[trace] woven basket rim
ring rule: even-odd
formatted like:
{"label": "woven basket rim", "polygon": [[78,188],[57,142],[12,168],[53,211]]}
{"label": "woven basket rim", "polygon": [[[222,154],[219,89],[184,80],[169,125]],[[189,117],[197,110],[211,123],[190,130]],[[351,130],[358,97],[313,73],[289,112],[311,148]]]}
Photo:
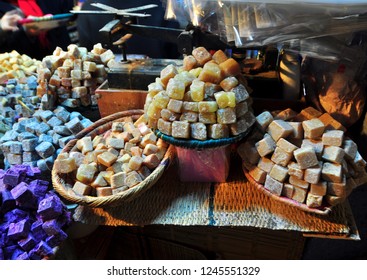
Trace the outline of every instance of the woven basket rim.
{"label": "woven basket rim", "polygon": [[327,205],[323,205],[322,207],[318,208],[313,208],[309,207],[305,204],[282,196],[278,196],[272,193],[261,184],[257,182],[256,181],[249,173],[246,167],[242,163],[242,167],[244,174],[250,183],[256,186],[256,188],[262,192],[264,194],[270,197],[270,198],[283,203],[290,206],[294,207],[306,212],[322,215],[328,215],[332,210],[333,206]]}
{"label": "woven basket rim", "polygon": [[[173,146],[169,145],[165,154],[159,165],[155,168],[151,174],[140,183],[126,190],[116,194],[104,197],[84,196],[76,194],[70,187],[66,186],[65,177],[66,179],[67,174],[60,174],[56,172],[55,168],[52,169],[52,179],[53,187],[62,197],[71,202],[92,207],[112,207],[120,205],[121,203],[130,201],[139,196],[155,184],[174,159],[175,151]],[[112,122],[128,117],[133,117],[138,118],[143,114],[143,110],[130,110],[128,111],[118,112],[97,121],[89,127],[83,130],[75,136],[76,138],[71,141],[63,148],[62,152],[70,151],[75,145],[78,140],[85,136],[91,136],[102,127],[103,129],[101,133],[102,134],[109,130],[112,126]]]}
{"label": "woven basket rim", "polygon": [[157,137],[174,146],[189,149],[201,149],[214,148],[223,146],[236,143],[244,139],[253,129],[253,125],[244,132],[235,136],[226,138],[214,139],[203,140],[187,139],[181,139],[170,136],[163,133],[157,129],[154,131]]}

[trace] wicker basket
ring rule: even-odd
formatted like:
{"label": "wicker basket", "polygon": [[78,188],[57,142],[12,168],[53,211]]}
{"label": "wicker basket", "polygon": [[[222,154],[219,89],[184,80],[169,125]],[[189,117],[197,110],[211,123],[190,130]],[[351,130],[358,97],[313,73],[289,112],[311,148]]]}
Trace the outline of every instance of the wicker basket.
{"label": "wicker basket", "polygon": [[[174,157],[175,152],[174,147],[170,145],[163,159],[156,169],[142,182],[135,186],[117,194],[104,197],[83,196],[77,194],[72,190],[73,178],[68,174],[58,174],[54,168],[52,171],[52,178],[53,188],[64,198],[71,202],[92,207],[104,207],[108,206],[110,207],[117,206],[124,202],[133,200],[154,185],[162,175],[164,171],[168,168]],[[141,110],[130,110],[113,114],[99,120],[76,135],[75,139],[70,141],[64,148],[62,152],[69,152],[76,149],[75,145],[78,140],[86,136],[91,136],[93,140],[96,135],[100,135],[111,129],[113,122],[122,120],[127,117],[131,117],[135,121],[139,119],[144,112]]]}
{"label": "wicker basket", "polygon": [[286,204],[297,208],[303,210],[303,211],[322,215],[326,215],[330,213],[332,209],[332,206],[328,205],[322,205],[321,207],[317,208],[313,208],[309,207],[305,204],[289,198],[281,196],[278,196],[274,194],[265,188],[263,185],[256,182],[254,178],[250,175],[248,171],[244,165],[242,165],[242,167],[244,174],[250,183],[251,183],[256,186],[256,188],[266,195],[277,201],[279,201]]}

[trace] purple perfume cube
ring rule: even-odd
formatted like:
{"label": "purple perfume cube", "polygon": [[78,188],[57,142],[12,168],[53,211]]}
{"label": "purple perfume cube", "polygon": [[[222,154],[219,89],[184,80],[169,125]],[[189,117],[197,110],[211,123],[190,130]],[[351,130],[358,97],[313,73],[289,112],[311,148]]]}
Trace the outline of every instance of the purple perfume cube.
{"label": "purple perfume cube", "polygon": [[13,253],[11,257],[10,258],[11,260],[15,260],[19,258],[18,257],[24,253],[25,253],[24,251],[19,248],[16,248]]}
{"label": "purple perfume cube", "polygon": [[27,177],[32,177],[34,176],[34,172],[32,167],[28,165],[22,165],[25,166],[25,172]]}
{"label": "purple perfume cube", "polygon": [[10,191],[6,190],[5,189],[2,193],[2,200],[1,209],[0,209],[2,213],[5,213],[10,211],[15,208],[16,208],[16,202],[12,195]]}
{"label": "purple perfume cube", "polygon": [[44,240],[47,236],[46,232],[43,230],[42,225],[43,224],[42,220],[38,220],[34,222],[31,227],[31,231],[33,235],[34,238],[38,241]]}
{"label": "purple perfume cube", "polygon": [[30,231],[30,224],[27,218],[22,220],[16,223],[10,223],[7,235],[11,240],[17,240],[26,238]]}
{"label": "purple perfume cube", "polygon": [[18,244],[23,250],[28,252],[29,251],[34,248],[37,243],[37,242],[33,236],[34,235],[30,234],[24,239],[22,239],[18,241]]}
{"label": "purple perfume cube", "polygon": [[31,252],[34,251],[41,257],[48,257],[53,255],[53,250],[46,242],[42,241],[40,241],[31,251]]}
{"label": "purple perfume cube", "polygon": [[4,215],[4,220],[10,224],[11,223],[17,222],[21,220],[29,217],[29,213],[20,209],[14,208],[16,209],[14,209],[10,211],[5,214]]}
{"label": "purple perfume cube", "polygon": [[53,248],[60,245],[63,241],[67,239],[68,236],[67,235],[64,231],[60,229],[58,234],[50,236],[46,238],[46,242],[49,246]]}
{"label": "purple perfume cube", "polygon": [[10,245],[8,246],[3,248],[4,259],[11,259],[11,257],[15,251],[18,247],[17,245]]}
{"label": "purple perfume cube", "polygon": [[41,170],[37,167],[31,167],[32,169],[33,175],[34,173],[33,177],[35,178],[39,178],[41,174]]}
{"label": "purple perfume cube", "polygon": [[16,171],[20,174],[25,174],[27,170],[27,167],[24,165],[15,165],[11,168]]}
{"label": "purple perfume cube", "polygon": [[67,211],[64,211],[62,215],[58,217],[58,222],[61,228],[65,226],[68,226],[71,222],[72,221],[71,212]]}
{"label": "purple perfume cube", "polygon": [[29,251],[28,255],[30,260],[41,260],[42,258],[42,256],[38,255],[37,251],[35,249],[31,249],[33,250]]}
{"label": "purple perfume cube", "polygon": [[21,253],[23,254],[18,255],[18,257],[14,260],[29,260],[30,259],[28,253],[26,252]]}
{"label": "purple perfume cube", "polygon": [[4,252],[3,251],[1,247],[0,249],[0,260],[5,260]]}
{"label": "purple perfume cube", "polygon": [[35,196],[40,197],[44,197],[46,194],[48,190],[49,184],[49,182],[42,180],[38,179],[30,182],[28,187],[29,189]]}
{"label": "purple perfume cube", "polygon": [[58,234],[60,232],[61,228],[59,223],[57,219],[50,219],[52,220],[45,221],[42,226],[43,229],[49,236]]}
{"label": "purple perfume cube", "polygon": [[11,190],[11,193],[15,200],[19,203],[25,203],[30,200],[31,200],[33,196],[32,192],[28,189],[28,184],[24,183],[26,182],[22,182],[17,185]]}
{"label": "purple perfume cube", "polygon": [[23,209],[29,211],[37,210],[38,208],[38,199],[34,196],[32,195],[31,199],[30,199],[26,201],[21,203],[19,202],[17,202],[18,207],[21,209]]}
{"label": "purple perfume cube", "polygon": [[8,169],[4,175],[3,180],[4,184],[6,184],[12,187],[15,187],[19,182],[19,180],[20,174],[16,171],[12,169]]}
{"label": "purple perfume cube", "polygon": [[42,200],[41,200],[39,204],[37,213],[41,216],[42,220],[48,220],[56,218],[62,214],[63,209],[63,205],[61,201],[58,197],[54,196],[49,196]]}

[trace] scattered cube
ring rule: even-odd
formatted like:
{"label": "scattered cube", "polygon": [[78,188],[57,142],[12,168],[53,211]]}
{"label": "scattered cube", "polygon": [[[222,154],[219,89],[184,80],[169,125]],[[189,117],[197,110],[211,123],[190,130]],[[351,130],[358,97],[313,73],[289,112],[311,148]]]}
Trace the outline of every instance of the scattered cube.
{"label": "scattered cube", "polygon": [[294,162],[290,162],[287,167],[288,167],[288,172],[290,176],[293,176],[299,179],[303,179],[304,174],[304,170],[302,169],[301,168],[298,164]]}
{"label": "scattered cube", "polygon": [[293,191],[292,199],[301,203],[304,203],[306,199],[307,193],[307,189],[306,189],[293,185],[294,188]]}
{"label": "scattered cube", "polygon": [[327,182],[327,194],[340,197],[346,197],[347,195],[347,187],[346,180],[345,176],[344,176],[341,182]]}
{"label": "scattered cube", "polygon": [[291,143],[285,139],[284,138],[280,138],[277,142],[276,145],[283,150],[288,153],[294,153],[292,152],[299,148],[295,145]]}
{"label": "scattered cube", "polygon": [[272,168],[269,174],[271,177],[280,182],[284,182],[285,180],[288,176],[288,169],[286,167],[276,164],[272,167]]}
{"label": "scattered cube", "polygon": [[255,166],[255,167],[250,170],[249,169],[249,173],[254,180],[260,184],[264,184],[266,179],[267,173],[261,169]]}
{"label": "scattered cube", "polygon": [[316,166],[314,167],[310,167],[304,170],[304,176],[303,180],[307,182],[312,184],[316,184],[320,182],[319,181],[321,176],[321,166]]}
{"label": "scattered cube", "polygon": [[294,189],[293,185],[292,185],[288,183],[284,183],[281,195],[282,196],[286,197],[291,199],[293,195],[294,191]]}
{"label": "scattered cube", "polygon": [[325,146],[322,154],[322,158],[327,161],[335,163],[341,164],[345,154],[344,150],[342,148],[335,146]]}
{"label": "scattered cube", "polygon": [[319,140],[309,139],[303,139],[302,141],[301,148],[310,147],[312,147],[315,151],[316,155],[321,158],[324,148],[323,142]]}
{"label": "scattered cube", "polygon": [[317,165],[318,163],[317,157],[315,151],[312,147],[303,147],[305,148],[300,148],[294,151],[293,153],[296,160],[301,169],[304,169]]}
{"label": "scattered cube", "polygon": [[284,167],[286,167],[291,159],[292,159],[293,155],[292,153],[286,151],[279,147],[276,147],[273,154],[272,153],[271,159],[274,163],[278,164]]}
{"label": "scattered cube", "polygon": [[158,127],[157,127],[159,131],[167,135],[171,135],[172,133],[172,123],[169,121],[165,121],[164,119],[160,118],[158,121]]}
{"label": "scattered cube", "polygon": [[322,136],[322,141],[323,145],[328,146],[334,146],[341,147],[343,143],[344,137],[344,131],[340,130],[331,130],[324,132]]}
{"label": "scattered cube", "polygon": [[308,193],[307,195],[306,204],[308,207],[315,208],[321,207],[323,199],[323,197],[321,196],[315,195],[311,193]]}
{"label": "scattered cube", "polygon": [[280,196],[282,192],[283,187],[283,183],[280,182],[274,179],[269,175],[267,175],[266,178],[265,182],[264,187],[272,193],[278,196]]}
{"label": "scattered cube", "polygon": [[314,195],[323,196],[325,196],[327,192],[327,182],[323,181],[320,182],[316,184],[311,184],[309,192]]}
{"label": "scattered cube", "polygon": [[267,129],[267,131],[269,134],[274,140],[276,142],[281,138],[285,138],[290,135],[293,131],[293,127],[291,126],[286,122],[282,120],[273,120],[269,125]]}
{"label": "scattered cube", "polygon": [[257,166],[261,169],[267,173],[271,173],[270,172],[272,169],[274,165],[274,162],[271,160],[265,157],[261,157],[259,161],[258,162]]}
{"label": "scattered cube", "polygon": [[296,177],[292,176],[290,176],[289,179],[289,183],[300,188],[302,188],[306,190],[306,192],[309,188],[309,183]]}
{"label": "scattered cube", "polygon": [[330,182],[341,183],[342,181],[342,166],[339,164],[338,164],[326,162],[323,165],[321,173],[322,178],[326,181]]}
{"label": "scattered cube", "polygon": [[190,124],[187,122],[179,121],[176,121],[172,122],[172,136],[176,138],[182,138],[186,139],[190,138]]}
{"label": "scattered cube", "polygon": [[289,137],[296,139],[302,139],[304,136],[304,132],[302,124],[302,122],[288,122],[289,125],[292,126],[293,130]]}
{"label": "scattered cube", "polygon": [[190,124],[190,134],[193,139],[202,140],[206,140],[207,138],[207,130],[205,124],[201,123],[194,123]]}
{"label": "scattered cube", "polygon": [[354,159],[356,156],[358,149],[357,144],[353,141],[349,139],[345,139],[347,140],[344,140],[343,144],[342,148],[343,147],[345,153],[345,157],[350,160]]}
{"label": "scattered cube", "polygon": [[214,139],[218,139],[225,138],[229,137],[229,133],[228,126],[224,124],[210,124],[208,130],[208,138]]}
{"label": "scattered cube", "polygon": [[305,121],[303,121],[302,124],[304,131],[304,137],[307,138],[312,139],[316,139],[321,138],[324,132],[325,128],[324,124],[318,119],[316,118]]}
{"label": "scattered cube", "polygon": [[76,181],[73,186],[73,191],[78,194],[81,195],[90,195],[92,191],[92,187],[91,186],[78,181]]}
{"label": "scattered cube", "polygon": [[220,124],[235,124],[237,119],[236,115],[236,111],[235,108],[229,107],[226,108],[217,110],[217,122]]}
{"label": "scattered cube", "polygon": [[276,148],[276,144],[273,139],[268,135],[269,136],[264,135],[266,136],[261,140],[255,143],[255,145],[260,156],[263,157],[273,152],[274,152],[275,148]]}

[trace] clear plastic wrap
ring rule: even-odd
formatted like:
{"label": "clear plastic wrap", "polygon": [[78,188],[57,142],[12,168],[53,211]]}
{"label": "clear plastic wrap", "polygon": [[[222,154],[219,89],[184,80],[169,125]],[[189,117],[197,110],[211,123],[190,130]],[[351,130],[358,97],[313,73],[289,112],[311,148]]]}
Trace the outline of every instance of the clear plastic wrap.
{"label": "clear plastic wrap", "polygon": [[[237,47],[252,47],[276,44],[326,36],[335,36],[363,30],[367,30],[367,2],[360,0],[341,0],[337,1],[325,0],[292,1],[288,0],[267,0],[263,1],[257,0],[234,0],[230,1],[222,0],[162,0],[166,5],[166,18],[174,18],[181,22],[189,22],[220,37],[223,41],[233,44]],[[305,52],[309,51],[308,45],[304,43]]]}
{"label": "clear plastic wrap", "polygon": [[302,79],[305,89],[305,96],[308,102],[315,107],[330,114],[335,119],[341,123],[346,127],[349,127],[356,123],[363,115],[366,101],[367,47],[367,32],[357,32],[346,36],[317,38],[312,40],[307,40],[307,44],[316,46],[320,51],[322,48],[325,53],[329,51],[330,55],[338,59],[328,60],[323,57],[316,56],[314,52],[309,55],[305,55],[302,64]]}

